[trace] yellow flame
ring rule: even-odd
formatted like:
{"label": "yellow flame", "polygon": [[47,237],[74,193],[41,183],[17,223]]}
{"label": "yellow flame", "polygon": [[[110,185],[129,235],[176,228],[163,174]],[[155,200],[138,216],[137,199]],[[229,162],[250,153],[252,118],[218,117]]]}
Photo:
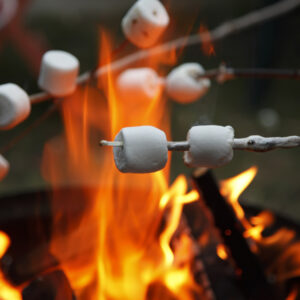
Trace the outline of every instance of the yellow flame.
{"label": "yellow flame", "polygon": [[[19,290],[13,287],[8,283],[4,277],[4,276],[0,271],[0,299],[3,300],[21,300],[22,298],[20,293]],[[0,231],[0,259],[4,255],[10,244],[10,240],[8,236],[3,232]]]}
{"label": "yellow flame", "polygon": [[244,216],[244,211],[243,209],[238,202],[239,197],[242,193],[250,184],[252,182],[256,175],[258,170],[257,167],[252,167],[237,176],[236,176],[226,180],[221,183],[221,188],[220,193],[224,196],[229,200],[233,207],[239,219],[242,219]]}
{"label": "yellow flame", "polygon": [[226,260],[228,257],[227,249],[226,248],[223,244],[219,244],[217,247],[216,251],[218,256],[223,260]]}

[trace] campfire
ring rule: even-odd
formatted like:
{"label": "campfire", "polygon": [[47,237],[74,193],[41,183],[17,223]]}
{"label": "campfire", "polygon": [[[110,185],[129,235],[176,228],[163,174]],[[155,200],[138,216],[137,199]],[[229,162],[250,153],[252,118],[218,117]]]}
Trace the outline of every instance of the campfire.
{"label": "campfire", "polygon": [[[100,63],[96,70],[79,75],[79,60],[65,51],[49,51],[43,56],[38,83],[43,92],[30,96],[15,84],[0,85],[0,128],[6,130],[16,126],[28,117],[32,105],[51,100],[50,109],[33,126],[38,126],[49,114],[59,109],[65,129],[62,134],[48,140],[44,147],[41,171],[50,189],[22,196],[8,196],[5,203],[23,208],[25,200],[29,210],[36,211],[37,215],[25,217],[15,223],[2,221],[0,229],[0,300],[36,300],[44,298],[54,300],[139,300],[288,299],[298,299],[300,283],[300,244],[298,226],[271,212],[242,206],[239,201],[243,192],[255,178],[259,168],[254,166],[228,179],[218,182],[211,170],[230,163],[236,151],[266,152],[279,148],[294,148],[300,145],[300,136],[276,137],[264,137],[250,134],[246,137],[237,137],[232,126],[203,125],[193,124],[181,141],[173,141],[171,131],[169,99],[188,105],[210,92],[212,79],[221,83],[241,77],[299,79],[299,71],[235,69],[222,64],[215,69],[205,70],[198,62],[180,63],[181,50],[191,44],[202,43],[204,55],[216,55],[214,41],[243,28],[292,10],[297,1],[285,0],[290,5],[284,11],[282,2],[234,21],[235,29],[225,24],[212,31],[201,25],[199,32],[189,40],[185,37],[169,43],[160,42],[171,18],[162,3],[156,0],[138,0],[129,10],[121,22],[126,41],[117,48],[112,36],[101,31]],[[179,174],[170,185],[171,161],[173,151],[183,152],[183,164],[190,168],[190,177]],[[9,171],[9,163],[4,157],[6,152],[19,141],[19,136],[0,152],[0,177],[4,178]],[[131,43],[142,49],[122,58],[122,52]]]}

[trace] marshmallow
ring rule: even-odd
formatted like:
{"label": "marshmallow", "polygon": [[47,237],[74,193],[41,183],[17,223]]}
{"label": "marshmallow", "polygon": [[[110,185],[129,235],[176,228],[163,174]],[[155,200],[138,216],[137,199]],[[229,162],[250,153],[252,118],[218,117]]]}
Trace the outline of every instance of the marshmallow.
{"label": "marshmallow", "polygon": [[167,12],[163,5],[157,0],[138,0],[130,9],[127,13],[122,20],[122,28],[125,35],[132,43],[141,48],[146,48],[154,45],[166,28],[169,22],[169,17]]}
{"label": "marshmallow", "polygon": [[149,68],[135,68],[133,69],[129,69],[120,74],[117,80],[117,89],[120,100],[124,103],[128,104],[132,103],[137,103],[138,100],[142,104],[147,104],[157,97],[160,91],[161,84],[161,80],[157,74],[153,69]]}
{"label": "marshmallow", "polygon": [[4,130],[12,128],[20,123],[24,120],[29,116],[31,110],[31,106],[29,97],[25,91],[17,85],[12,83],[0,85],[0,130]]}
{"label": "marshmallow", "polygon": [[213,168],[221,166],[231,161],[233,157],[233,151],[232,146],[234,135],[234,129],[230,126],[225,127],[221,126],[210,125],[212,126],[196,126],[191,128],[188,133],[187,139],[189,143],[190,147],[189,151],[185,151],[184,156],[184,163],[190,167],[202,167]]}
{"label": "marshmallow", "polygon": [[197,75],[201,75],[205,72],[203,68],[200,64],[196,63],[187,63],[178,67],[171,71],[167,77],[166,82],[166,91],[169,97],[180,103],[189,103],[195,101],[203,96],[208,90],[210,86],[210,79],[197,79]]}
{"label": "marshmallow", "polygon": [[0,156],[0,181],[6,176],[9,170],[9,163],[1,154]]}
{"label": "marshmallow", "polygon": [[38,83],[39,87],[52,95],[60,97],[70,95],[75,91],[76,87],[76,82],[79,71],[79,62],[77,58],[71,54],[63,51],[53,50],[47,52],[43,55]]}
{"label": "marshmallow", "polygon": [[115,163],[119,171],[126,173],[148,173],[157,171],[161,169],[166,165],[168,158],[167,138],[164,132],[152,126],[140,126],[136,127],[127,127],[122,129],[115,138],[115,141],[123,141],[123,147],[114,147],[113,149]]}

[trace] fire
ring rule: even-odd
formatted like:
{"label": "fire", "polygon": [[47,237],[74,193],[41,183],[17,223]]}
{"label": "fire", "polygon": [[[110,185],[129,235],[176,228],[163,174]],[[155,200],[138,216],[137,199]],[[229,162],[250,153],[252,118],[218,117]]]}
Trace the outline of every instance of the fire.
{"label": "fire", "polygon": [[222,195],[226,197],[230,202],[234,208],[235,212],[239,219],[243,219],[244,217],[244,211],[238,201],[239,197],[243,191],[247,188],[257,174],[257,167],[253,167],[249,169],[240,174],[221,183],[221,188],[220,190]]}
{"label": "fire", "polygon": [[[108,76],[100,78],[98,85],[104,91],[104,95],[91,86],[85,86],[74,95],[62,103],[61,112],[64,120],[65,130],[64,134],[48,142],[45,147],[43,163],[43,175],[53,186],[53,211],[55,216],[51,251],[60,261],[79,299],[112,299],[116,300],[137,299],[147,299],[149,290],[158,283],[168,291],[167,297],[161,289],[156,290],[155,298],[189,300],[198,289],[193,277],[191,266],[193,259],[193,247],[190,237],[184,233],[179,234],[180,247],[172,248],[171,243],[181,219],[183,204],[198,200],[198,193],[193,190],[189,192],[186,178],[180,175],[169,189],[169,165],[162,171],[150,174],[122,174],[115,168],[111,149],[100,149],[96,143],[101,139],[112,139],[121,128],[126,126],[151,125],[162,129],[170,137],[169,122],[166,101],[160,91],[150,103],[141,103],[133,97],[126,105],[120,102],[115,84],[116,74],[109,72]],[[101,46],[101,65],[110,63],[111,43],[106,35],[102,33]],[[75,185],[80,192],[69,193],[67,200],[64,194],[59,192],[58,188],[65,185]],[[158,58],[154,61],[148,62],[150,67],[157,64]]]}
{"label": "fire", "polygon": [[210,33],[208,29],[205,25],[201,24],[199,29],[199,33],[201,36],[203,40],[202,45],[202,52],[207,56],[215,56],[216,54],[215,50]]}
{"label": "fire", "polygon": [[[21,300],[22,298],[20,291],[12,286],[5,280],[4,276],[0,271],[0,299],[3,300]],[[10,244],[10,240],[8,236],[3,232],[0,231],[0,258],[3,257],[3,256]]]}
{"label": "fire", "polygon": [[226,249],[224,245],[223,244],[219,244],[217,247],[216,252],[217,250],[217,254],[222,260],[226,260],[228,258],[228,254]]}
{"label": "fire", "polygon": [[[253,251],[255,251],[262,261],[266,261],[266,273],[274,277],[277,283],[281,284],[292,278],[298,278],[300,275],[300,242],[296,240],[296,235],[294,231],[283,227],[271,235],[267,236],[263,236],[263,232],[266,228],[274,223],[275,219],[273,214],[267,211],[262,212],[256,216],[246,219],[244,211],[238,201],[240,195],[251,182],[254,178],[257,172],[257,167],[252,167],[239,175],[227,180],[223,181],[221,185],[221,192],[227,199],[231,205],[244,228],[244,237],[253,240],[254,244],[249,241],[249,245]],[[295,299],[298,297],[298,288],[293,287],[287,297],[286,300]],[[221,258],[225,257],[223,245],[218,245],[217,250],[217,255]]]}

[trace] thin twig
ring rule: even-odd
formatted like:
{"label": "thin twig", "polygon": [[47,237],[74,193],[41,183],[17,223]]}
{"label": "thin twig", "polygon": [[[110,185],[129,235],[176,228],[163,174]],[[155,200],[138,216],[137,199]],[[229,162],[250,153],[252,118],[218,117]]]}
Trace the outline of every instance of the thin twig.
{"label": "thin twig", "polygon": [[[183,37],[177,39],[155,47],[154,48],[141,50],[111,63],[111,64],[100,67],[94,74],[94,76],[99,77],[106,75],[109,72],[114,72],[119,71],[139,61],[146,59],[146,58],[159,56],[175,50],[182,49],[182,47],[186,47],[196,45],[208,41],[217,41],[243,30],[281,16],[296,9],[300,4],[300,0],[283,0],[274,4],[255,11],[233,20],[228,21],[215,28],[214,30],[200,34],[191,35],[189,38]],[[52,97],[46,93],[38,93],[40,94],[30,96],[31,101],[34,103],[41,102]],[[81,84],[89,80],[91,76],[91,72],[89,71],[84,73],[78,77],[77,83]]]}
{"label": "thin twig", "polygon": [[264,137],[256,135],[252,136],[250,136],[246,138],[234,139],[233,145],[233,149],[238,150],[242,150],[258,152],[265,152],[281,148],[291,148],[300,147],[300,136],[277,137]]}
{"label": "thin twig", "polygon": [[[257,152],[265,152],[281,148],[291,148],[300,147],[300,136],[275,137],[264,137],[255,135],[244,138],[235,138],[232,143],[232,148],[235,150],[243,150]],[[188,151],[190,148],[190,144],[186,141],[181,141],[177,142],[170,141],[168,144],[168,151]],[[103,140],[98,143],[102,146],[122,147],[123,143],[120,141],[109,141]]]}
{"label": "thin twig", "polygon": [[221,64],[220,68],[208,70],[203,73],[196,76],[196,81],[205,78],[214,79],[221,83],[225,82],[225,81],[237,78],[257,78],[288,79],[293,79],[300,80],[300,70],[280,69],[272,69],[254,68],[249,69],[229,68]]}

